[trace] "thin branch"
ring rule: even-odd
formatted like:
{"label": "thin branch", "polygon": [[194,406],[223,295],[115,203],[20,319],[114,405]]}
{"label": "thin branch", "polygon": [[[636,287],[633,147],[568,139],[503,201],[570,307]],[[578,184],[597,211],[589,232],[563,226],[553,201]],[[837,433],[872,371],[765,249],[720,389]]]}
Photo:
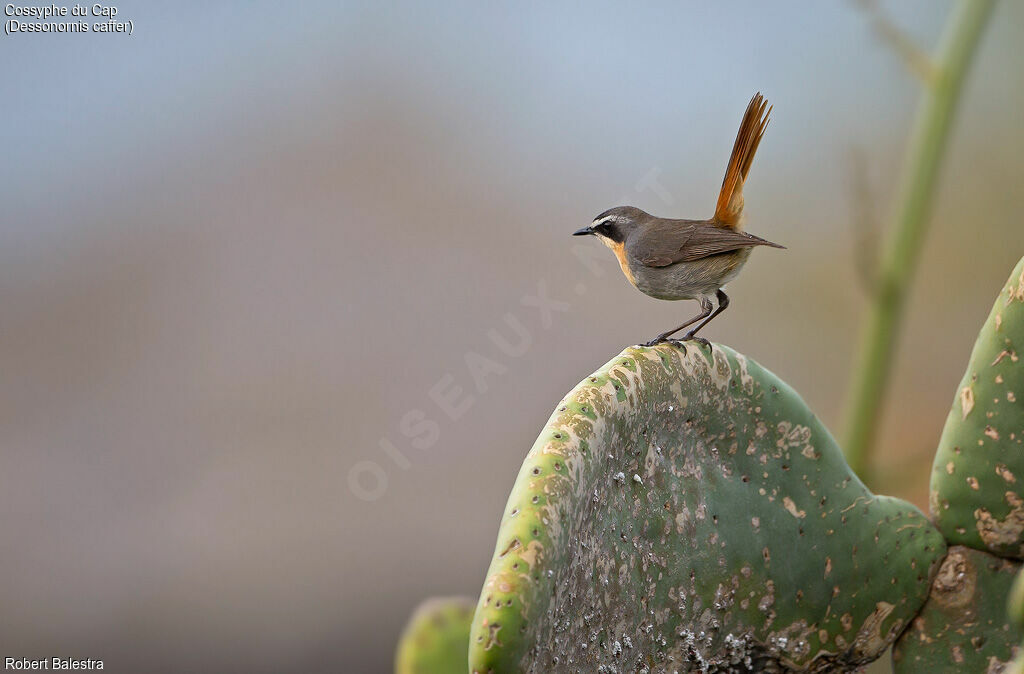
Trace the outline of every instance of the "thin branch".
{"label": "thin branch", "polygon": [[945,35],[937,51],[938,76],[932,87],[926,88],[916,117],[903,173],[895,217],[889,231],[878,274],[878,289],[865,322],[858,356],[854,362],[848,398],[844,447],[851,467],[864,479],[870,464],[870,451],[875,443],[884,393],[892,370],[893,354],[906,299],[927,228],[936,183],[965,76],[994,4],[994,0],[960,0],[947,23]]}
{"label": "thin branch", "polygon": [[909,70],[927,85],[933,86],[939,77],[938,67],[929,54],[922,50],[910,36],[892,21],[880,6],[877,0],[855,0],[869,15],[874,29],[880,38],[899,55]]}

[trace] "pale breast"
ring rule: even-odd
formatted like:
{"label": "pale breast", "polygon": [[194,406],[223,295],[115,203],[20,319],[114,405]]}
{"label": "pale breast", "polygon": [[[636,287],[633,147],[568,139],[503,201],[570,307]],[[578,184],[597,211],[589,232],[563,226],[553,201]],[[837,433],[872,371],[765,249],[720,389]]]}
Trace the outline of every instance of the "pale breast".
{"label": "pale breast", "polygon": [[[689,262],[682,262],[662,267],[648,267],[636,263],[632,264],[633,273],[627,275],[633,285],[646,294],[659,299],[670,300],[692,299],[711,295],[737,276],[751,253],[751,247],[712,256]],[[620,259],[624,272],[628,267]]]}

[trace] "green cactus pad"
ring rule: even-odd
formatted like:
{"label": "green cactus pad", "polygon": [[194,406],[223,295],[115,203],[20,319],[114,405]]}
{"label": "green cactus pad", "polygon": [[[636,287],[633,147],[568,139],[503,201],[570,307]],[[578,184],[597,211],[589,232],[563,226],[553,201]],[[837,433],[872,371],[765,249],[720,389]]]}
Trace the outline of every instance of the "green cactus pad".
{"label": "green cactus pad", "polygon": [[998,298],[975,343],[966,372],[959,387],[941,437],[932,472],[930,495],[930,509],[933,520],[949,542],[1009,557],[1024,558],[1024,362],[1019,361],[1024,354],[1024,262],[1022,258]]}
{"label": "green cactus pad", "polygon": [[[1007,604],[1007,613],[1011,625],[1017,628],[1017,630],[1024,631],[1024,572],[1018,571],[1010,589]],[[1017,655],[1013,662],[1005,669],[1003,674],[1024,674],[1024,650],[1018,645]]]}
{"label": "green cactus pad", "polygon": [[1019,573],[1011,586],[1007,602],[1007,613],[1013,625],[1024,630],[1024,573]]}
{"label": "green cactus pad", "polygon": [[470,625],[476,601],[468,597],[431,598],[421,604],[414,612],[403,632],[396,651],[395,674],[466,674]]}
{"label": "green cactus pad", "polygon": [[1021,564],[962,546],[952,546],[932,585],[931,593],[920,614],[896,643],[893,652],[894,674],[912,674],[953,671],[962,672],[1000,672],[1015,654],[1024,633],[1008,621],[1005,600]]}
{"label": "green cactus pad", "polygon": [[836,671],[873,660],[894,640],[925,601],[933,572],[946,549],[942,538],[918,510],[904,501],[872,495],[848,468],[832,437],[794,391],[772,374],[729,348],[661,345],[653,348],[629,348],[579,385],[559,405],[527,457],[511,493],[472,628],[469,658],[471,673],[535,672]]}

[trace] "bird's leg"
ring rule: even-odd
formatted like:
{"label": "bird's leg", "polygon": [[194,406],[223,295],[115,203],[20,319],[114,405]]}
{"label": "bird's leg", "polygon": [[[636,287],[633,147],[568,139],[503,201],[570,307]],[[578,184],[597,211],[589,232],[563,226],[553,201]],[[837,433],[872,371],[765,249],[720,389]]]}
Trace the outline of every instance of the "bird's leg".
{"label": "bird's leg", "polygon": [[690,340],[697,341],[705,345],[710,347],[710,343],[706,339],[695,336],[697,332],[703,328],[712,320],[729,306],[729,298],[720,288],[716,292],[716,297],[718,301],[718,308],[712,313],[709,314],[705,320],[686,334],[681,341],[686,341]]}
{"label": "bird's leg", "polygon": [[712,315],[712,310],[713,306],[710,300],[706,298],[700,298],[701,309],[701,313],[677,327],[660,335],[652,340],[643,345],[649,347],[670,340],[671,335],[696,322],[706,318]]}

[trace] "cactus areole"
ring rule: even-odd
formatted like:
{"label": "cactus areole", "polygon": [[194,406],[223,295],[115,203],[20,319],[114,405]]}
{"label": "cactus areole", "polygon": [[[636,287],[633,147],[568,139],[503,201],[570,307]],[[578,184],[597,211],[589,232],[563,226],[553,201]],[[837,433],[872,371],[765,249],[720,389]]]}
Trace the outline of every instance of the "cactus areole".
{"label": "cactus areole", "polygon": [[629,348],[572,390],[557,408],[525,460],[504,512],[494,556],[473,619],[469,655],[471,673],[537,672],[844,671],[873,660],[898,636],[924,603],[946,544],[917,508],[901,500],[874,495],[852,474],[830,434],[790,387],[752,361],[727,348],[661,345],[651,348]]}
{"label": "cactus areole", "polygon": [[1002,672],[1016,652],[1022,636],[1022,629],[1007,623],[1005,599],[1020,568],[1019,563],[961,546],[951,546],[934,581],[930,596],[919,615],[893,646],[894,674],[927,674],[946,671],[969,672]]}

